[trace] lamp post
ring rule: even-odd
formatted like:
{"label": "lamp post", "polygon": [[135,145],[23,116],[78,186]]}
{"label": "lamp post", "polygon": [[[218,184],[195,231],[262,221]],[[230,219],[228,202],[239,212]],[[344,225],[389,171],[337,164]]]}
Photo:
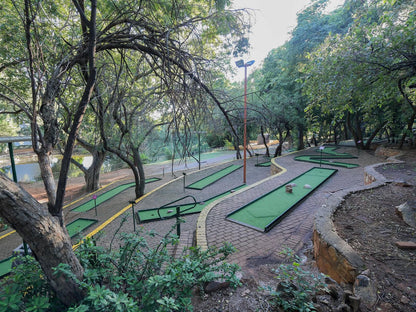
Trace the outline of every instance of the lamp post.
{"label": "lamp post", "polygon": [[246,181],[246,161],[247,155],[246,157],[247,141],[247,67],[253,65],[255,61],[253,60],[249,61],[245,63],[242,59],[235,62],[236,66],[240,68],[244,67],[244,145],[244,151],[243,156],[244,154],[243,177],[243,182],[245,185]]}

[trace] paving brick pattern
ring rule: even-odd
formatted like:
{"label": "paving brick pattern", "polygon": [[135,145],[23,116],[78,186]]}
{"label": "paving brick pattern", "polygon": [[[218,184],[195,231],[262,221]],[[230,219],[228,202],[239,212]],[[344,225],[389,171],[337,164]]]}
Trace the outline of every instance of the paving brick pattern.
{"label": "paving brick pattern", "polygon": [[[359,155],[354,148],[340,148],[338,152],[347,152],[360,157],[356,159],[348,159],[344,162],[359,163],[360,167],[352,169],[338,168],[338,172],[327,181],[298,206],[293,209],[271,230],[266,234],[241,225],[225,220],[226,215],[310,169],[315,166],[309,163],[294,161],[293,156],[316,153],[311,149],[278,158],[276,162],[288,170],[282,174],[270,178],[270,167],[256,167],[257,157],[249,158],[247,162],[247,187],[208,207],[203,213],[184,216],[185,223],[181,223],[181,232],[185,235],[181,239],[181,248],[189,244],[198,224],[203,224],[204,243],[209,246],[219,246],[224,242],[230,242],[239,250],[231,257],[230,261],[237,263],[245,269],[249,269],[259,264],[276,263],[280,258],[280,253],[286,246],[298,251],[311,236],[312,232],[314,214],[320,206],[324,204],[328,196],[332,193],[342,189],[364,184],[364,166],[380,162],[384,159],[377,158],[366,152],[361,151]],[[201,169],[186,170],[186,177],[180,172],[175,172],[176,178],[169,174],[159,176],[162,180],[146,185],[146,194],[135,206],[135,210],[159,207],[179,198],[188,195],[194,196],[197,201],[202,201],[241,185],[243,181],[243,168],[237,170],[202,190],[185,189],[183,181],[188,185],[231,164],[242,164],[243,160],[235,160],[214,166]],[[104,246],[116,248],[120,242],[118,238],[112,240],[113,236],[123,232],[129,233],[133,231],[132,210],[128,209],[125,213],[106,226],[103,230],[104,234],[98,243]],[[98,213],[99,225],[124,207],[129,207],[128,201],[134,198],[134,189],[131,188],[101,205]],[[149,238],[148,242],[152,248],[159,243],[161,238],[171,230],[175,234],[176,219],[169,219],[137,225],[138,230],[153,231],[158,234]],[[65,212],[67,222],[78,217],[95,217],[94,209],[86,213],[74,213],[68,208]],[[13,235],[14,239],[18,245],[20,241],[17,235]],[[147,173],[148,177],[158,175]],[[182,202],[189,202],[188,198]]]}
{"label": "paving brick pattern", "polygon": [[[310,150],[278,158],[276,162],[288,170],[282,174],[270,179],[232,197],[224,200],[213,207],[205,219],[206,237],[208,246],[219,246],[225,241],[229,242],[239,251],[231,257],[230,261],[237,263],[244,268],[256,267],[256,265],[277,263],[281,258],[280,252],[287,247],[297,251],[311,238],[313,226],[314,213],[323,205],[330,194],[344,188],[360,185],[364,186],[364,178],[363,167],[367,165],[380,162],[381,158],[376,158],[365,152],[361,152],[359,159],[345,160],[345,162],[359,163],[360,167],[352,169],[338,168],[338,172],[322,185],[310,196],[299,205],[295,207],[267,234],[235,223],[225,219],[226,215],[268,192],[285,183],[313,167],[313,164],[294,161],[293,156],[314,153]],[[356,153],[355,149],[341,148],[340,152]],[[249,175],[253,178],[259,174],[251,169],[251,165]]]}
{"label": "paving brick pattern", "polygon": [[[224,219],[227,214],[298,176],[316,165],[308,163],[295,161],[294,156],[316,153],[311,149],[278,158],[276,162],[288,171],[270,178],[270,167],[256,167],[257,157],[249,158],[247,162],[247,187],[208,207],[210,209],[199,214],[184,216],[185,223],[181,224],[181,232],[186,234],[187,238],[181,238],[181,248],[189,239],[189,233],[194,233],[197,228],[197,222],[204,225],[203,234],[207,246],[220,246],[225,242],[230,242],[238,251],[231,256],[230,261],[238,264],[244,269],[249,269],[261,264],[270,264],[277,263],[281,258],[280,252],[287,247],[297,251],[310,239],[312,234],[314,214],[321,205],[325,204],[327,198],[332,193],[342,189],[364,184],[364,175],[363,168],[368,165],[381,162],[383,159],[375,157],[368,153],[361,151],[359,155],[354,148],[340,148],[338,152],[347,152],[360,157],[356,159],[348,159],[343,162],[360,163],[360,167],[351,169],[337,168],[338,172],[327,181],[298,206],[294,208],[271,230],[266,234]],[[182,172],[176,173],[177,179],[172,180],[169,184],[148,195],[136,205],[137,209],[146,209],[160,206],[186,195],[192,195],[199,201],[206,199],[242,184],[243,178],[243,169],[241,168],[202,190],[184,189]],[[139,225],[144,231],[153,230],[161,235],[166,234],[175,224],[175,219],[161,220]],[[185,179],[187,185],[229,165],[229,162],[218,166],[187,172]],[[111,236],[120,223],[116,221],[107,226],[105,230]],[[126,222],[119,232],[127,232],[132,230],[131,222]],[[160,235],[149,240],[151,246],[158,243]],[[242,160],[235,160],[230,163],[242,164]]]}

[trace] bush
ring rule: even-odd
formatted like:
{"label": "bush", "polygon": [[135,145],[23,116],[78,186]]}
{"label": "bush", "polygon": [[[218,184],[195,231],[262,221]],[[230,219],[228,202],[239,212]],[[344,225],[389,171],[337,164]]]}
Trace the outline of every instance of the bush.
{"label": "bush", "polygon": [[[218,279],[229,281],[231,285],[235,286],[239,284],[235,274],[239,268],[235,265],[224,262],[235,249],[230,245],[226,244],[220,248],[211,248],[205,252],[193,247],[187,249],[177,258],[172,257],[168,251],[168,246],[178,244],[178,236],[171,234],[175,227],[166,236],[161,238],[160,243],[154,248],[150,248],[145,238],[145,234],[140,229],[137,233],[121,234],[122,246],[116,251],[97,246],[94,239],[85,239],[76,252],[79,259],[85,271],[83,280],[78,282],[86,292],[86,297],[78,305],[67,310],[72,312],[95,311],[155,311],[159,312],[170,311],[192,311],[191,299],[193,290],[198,286],[201,290],[205,283]],[[0,311],[65,311],[55,297],[43,275],[37,262],[32,258],[28,256],[21,258],[22,264],[18,266],[13,274],[1,282],[2,289],[0,293]],[[75,278],[64,264],[56,269],[58,274],[66,274],[70,278]],[[146,234],[154,238],[157,234],[151,232]]]}
{"label": "bush", "polygon": [[319,291],[326,289],[326,285],[324,281],[326,275],[320,274],[315,274],[312,272],[304,270],[301,267],[299,258],[291,249],[287,249],[282,252],[288,257],[289,264],[282,264],[275,270],[276,278],[279,282],[276,290],[271,291],[272,298],[272,303],[276,306],[281,308],[285,311],[299,312],[304,312],[315,311],[312,301],[312,297]]}
{"label": "bush", "polygon": [[39,264],[32,256],[20,256],[15,258],[14,263],[18,264],[11,275],[6,277],[0,281],[0,312],[23,311],[31,311],[35,312],[50,311],[63,311],[64,308],[55,296],[43,274]]}

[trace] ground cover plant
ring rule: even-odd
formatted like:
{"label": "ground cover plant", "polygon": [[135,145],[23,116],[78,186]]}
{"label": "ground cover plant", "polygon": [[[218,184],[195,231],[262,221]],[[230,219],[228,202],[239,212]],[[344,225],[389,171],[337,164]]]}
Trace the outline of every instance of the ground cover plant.
{"label": "ground cover plant", "polygon": [[205,251],[193,247],[185,249],[179,256],[173,257],[170,251],[178,244],[178,237],[170,231],[166,236],[161,237],[159,245],[153,248],[148,245],[146,237],[159,235],[153,232],[145,233],[140,229],[136,233],[120,234],[121,242],[120,249],[104,248],[96,245],[96,239],[85,239],[75,252],[85,271],[83,280],[77,280],[66,265],[62,265],[57,268],[55,274],[64,274],[76,280],[86,294],[85,298],[78,304],[67,309],[59,301],[50,287],[36,260],[32,256],[18,257],[16,261],[20,263],[16,268],[14,273],[0,282],[0,312],[21,311],[69,311],[73,312],[94,311],[192,311],[191,298],[194,290],[200,289],[202,292],[205,284],[218,279],[229,282],[231,286],[236,286],[240,283],[235,274],[239,269],[238,265],[225,263],[226,258],[235,250],[231,245],[225,244],[219,248],[211,248]]}

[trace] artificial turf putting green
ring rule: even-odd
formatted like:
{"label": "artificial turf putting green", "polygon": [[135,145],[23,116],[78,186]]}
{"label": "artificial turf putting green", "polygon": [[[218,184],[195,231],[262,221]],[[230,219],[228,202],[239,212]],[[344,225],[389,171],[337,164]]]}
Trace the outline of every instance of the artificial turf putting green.
{"label": "artificial turf putting green", "polygon": [[[138,211],[137,214],[139,222],[143,223],[151,221],[169,218],[176,216],[176,208],[179,205],[173,205],[171,206],[167,206],[159,208],[154,208]],[[200,212],[209,204],[216,200],[229,194],[234,191],[236,191],[246,186],[247,185],[242,185],[227,191],[201,202],[180,205],[180,214],[183,215],[191,214]],[[159,210],[160,216],[159,218],[158,210]]]}
{"label": "artificial turf putting green", "polygon": [[[323,150],[322,151],[323,153],[335,156],[342,156],[346,158],[357,158],[357,157],[352,155],[348,153],[338,153],[336,150],[339,148],[337,147],[325,146]],[[321,150],[319,149],[317,149],[316,152],[321,152]]]}
{"label": "artificial turf putting green", "polygon": [[[96,197],[96,203],[95,205],[94,199],[92,199],[77,207],[71,210],[71,211],[78,212],[84,212],[88,211],[92,209],[97,205],[97,206],[106,201],[117,195],[127,189],[135,186],[135,182],[124,184],[116,187]],[[150,178],[145,180],[145,183],[151,183],[160,180],[160,178]]]}
{"label": "artificial turf putting green", "polygon": [[260,167],[267,167],[271,166],[271,161],[268,161],[264,162],[255,164],[255,166]]}
{"label": "artificial turf putting green", "polygon": [[79,218],[68,224],[66,226],[68,233],[71,238],[77,235],[90,226],[97,222],[97,220],[91,219]]}
{"label": "artificial turf putting green", "polygon": [[[229,214],[226,218],[231,221],[250,227],[263,232],[268,232],[280,219],[287,212],[293,207],[304,199],[318,187],[335,173],[338,169],[320,168],[315,167],[306,172],[283,185]],[[292,193],[286,192],[285,186],[293,183],[297,185],[292,188]],[[305,188],[304,185],[309,185],[311,188]]]}
{"label": "artificial turf putting green", "polygon": [[0,262],[0,277],[2,277],[6,275],[11,272],[12,269],[11,268],[14,256],[9,258],[5,259],[1,261]]}
{"label": "artificial turf putting green", "polygon": [[327,165],[342,167],[347,168],[355,168],[360,166],[358,164],[344,163],[345,162],[333,161],[336,159],[348,159],[359,158],[348,153],[340,153],[336,152],[337,147],[326,147],[322,150],[315,150],[318,152],[323,154],[317,155],[308,155],[296,156],[294,159],[298,161],[310,162],[313,163]]}
{"label": "artificial turf putting green", "polygon": [[[319,164],[335,166],[347,168],[349,168],[347,169],[359,167],[359,165],[357,164],[346,163],[330,160],[333,159],[339,159],[337,156],[336,158],[329,156],[322,156],[322,160],[320,156],[309,155],[305,155],[303,156],[298,156],[294,158],[295,160],[300,161],[309,162]],[[345,159],[345,157],[340,157],[340,159]]]}
{"label": "artificial turf putting green", "polygon": [[225,176],[229,174],[242,167],[242,165],[231,165],[210,175],[191,184],[187,186],[185,188],[201,190],[209,185],[213,184],[214,183]]}

